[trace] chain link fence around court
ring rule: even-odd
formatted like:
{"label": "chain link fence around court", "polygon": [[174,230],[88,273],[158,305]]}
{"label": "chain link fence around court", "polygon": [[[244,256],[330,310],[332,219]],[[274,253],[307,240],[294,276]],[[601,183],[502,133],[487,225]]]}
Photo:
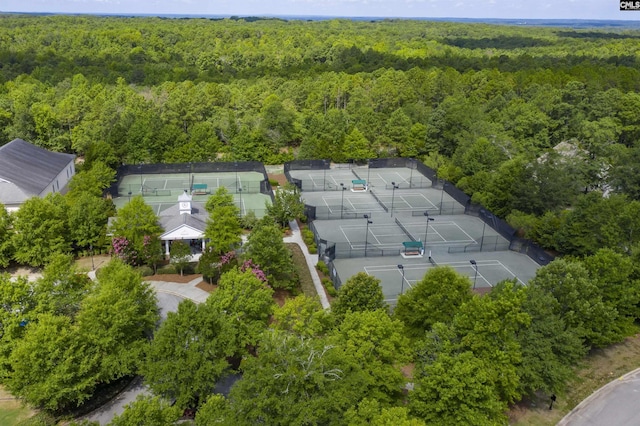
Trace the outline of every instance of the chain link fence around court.
{"label": "chain link fence around court", "polygon": [[178,195],[183,191],[186,190],[196,195],[209,195],[214,193],[218,187],[224,186],[232,193],[237,193],[242,192],[246,194],[253,194],[262,193],[262,182],[258,181],[243,181],[239,184],[234,178],[202,178],[196,179],[194,174],[191,183],[177,179],[163,179],[147,180],[141,185],[140,183],[130,184],[122,184],[117,188],[117,192],[120,196],[124,196],[130,193],[136,195],[141,194],[145,197],[165,196]]}
{"label": "chain link fence around court", "polygon": [[[236,178],[198,178],[202,179],[210,179],[212,184],[218,184],[219,182],[233,192],[260,193],[268,195],[273,199],[273,195],[264,164],[256,161],[240,161],[238,162],[218,162],[168,163],[128,165],[122,165],[117,169],[116,178],[109,191],[112,197],[125,196],[130,192],[135,193],[140,193],[144,196],[157,196],[172,195],[165,192],[171,189],[179,190],[186,189],[192,189],[195,184],[204,184],[208,182],[196,182],[194,174],[207,173],[229,173],[256,172],[262,174],[262,180],[253,182],[243,182],[239,184],[240,180]],[[176,183],[180,187],[172,188],[155,188],[151,185],[137,184],[122,185],[122,181],[125,176],[134,174],[145,175],[164,175],[183,174],[189,176],[185,181]]]}
{"label": "chain link fence around court", "polygon": [[[408,168],[416,171],[422,176],[416,176],[415,186],[413,186],[413,176],[409,184],[405,183],[399,184],[396,189],[403,189],[427,187],[429,181],[433,188],[440,189],[451,197],[455,202],[441,202],[436,209],[417,209],[412,211],[412,216],[422,216],[426,210],[431,215],[447,215],[466,214],[478,217],[509,242],[507,247],[498,237],[485,237],[481,244],[470,245],[461,249],[469,251],[482,250],[497,250],[508,249],[526,254],[540,265],[545,265],[552,261],[554,257],[532,241],[517,237],[516,230],[507,223],[482,206],[471,202],[471,197],[450,182],[438,178],[437,172],[416,159],[410,158],[386,158],[382,159],[369,159],[368,164],[368,169],[387,168]],[[285,164],[285,173],[290,182],[294,182],[302,189],[302,181],[291,177],[287,170],[325,170],[330,168],[330,160],[299,160]],[[313,212],[309,207],[309,212],[315,215],[308,220],[313,220],[319,217],[330,219],[339,218],[329,207],[319,215],[317,206]],[[387,213],[389,209],[380,199],[374,191],[369,192]],[[349,253],[348,257],[357,257],[358,250],[348,250],[344,249],[337,252],[344,253]],[[351,168],[354,176],[360,179],[360,175],[355,169]],[[364,217],[363,213],[353,217]],[[376,253],[376,248],[372,247],[372,253]],[[386,189],[393,189],[388,184]],[[383,249],[377,252],[385,252]]]}
{"label": "chain link fence around court", "polygon": [[[330,160],[322,159],[320,160],[295,160],[284,164],[284,173],[287,181],[297,186],[302,191],[313,191],[314,185],[303,184],[303,180],[292,177],[290,173],[291,170],[328,170],[331,166]],[[325,189],[315,189],[320,191]]]}
{"label": "chain link fence around court", "polygon": [[461,215],[465,213],[465,208],[458,203],[459,202],[452,201],[448,202],[444,202],[438,203],[437,207],[435,208],[416,209],[411,211],[411,215],[414,217],[420,216],[424,216],[424,213],[427,212],[429,216],[440,215]]}
{"label": "chain link fence around court", "polygon": [[[318,238],[318,252],[324,256],[325,263],[336,259],[357,258],[374,257],[397,256],[401,256],[402,248],[394,248],[380,247],[370,242],[355,242],[357,243],[341,242],[337,243]],[[355,249],[352,244],[359,246]]]}
{"label": "chain link fence around court", "polygon": [[346,209],[342,209],[342,206],[317,206],[304,204],[304,214],[309,221],[318,220],[327,220],[350,219],[358,219],[366,217],[364,216],[372,217],[372,212],[367,212],[355,211]]}

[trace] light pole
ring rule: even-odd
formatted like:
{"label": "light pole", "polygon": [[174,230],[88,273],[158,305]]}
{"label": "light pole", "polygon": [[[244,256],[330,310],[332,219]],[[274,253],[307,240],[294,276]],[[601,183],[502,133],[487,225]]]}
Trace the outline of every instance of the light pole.
{"label": "light pole", "polygon": [[429,217],[429,215],[428,211],[426,211],[423,213],[427,220],[426,221],[426,225],[424,241],[425,251],[426,249],[427,238],[428,232],[429,222],[432,221],[434,221],[434,218]]}
{"label": "light pole", "polygon": [[342,195],[341,200],[341,219],[343,219],[344,203],[343,205],[344,199],[344,192],[346,189],[343,183],[340,183]]}
{"label": "light pole", "polygon": [[478,266],[476,261],[472,259],[473,260],[470,260],[471,265],[474,267],[475,271],[474,279],[473,288],[475,291],[477,278],[478,270]]}
{"label": "light pole", "polygon": [[323,160],[323,191],[326,190],[326,169],[327,163],[326,165],[326,160]]}
{"label": "light pole", "polygon": [[485,223],[483,219],[483,227],[481,241],[480,247],[480,251],[482,251],[483,247],[484,239],[485,234],[486,222]]}
{"label": "light pole", "polygon": [[236,191],[237,193],[238,185],[238,165],[237,160],[234,164],[235,168],[235,183]]}
{"label": "light pole", "polygon": [[242,187],[238,188],[239,197],[240,211],[240,215],[242,218],[242,209],[243,205],[242,204]]}
{"label": "light pole", "polygon": [[443,182],[442,188],[441,191],[440,207],[440,211],[439,214],[442,215],[443,202],[444,188],[446,184],[446,182]]}
{"label": "light pole", "polygon": [[130,190],[128,193],[129,203],[131,201],[131,197],[132,193]]}
{"label": "light pole", "polygon": [[370,220],[369,221],[369,217],[366,213],[364,216],[367,222],[366,224],[365,243],[365,251],[364,256],[367,257],[368,238],[368,230],[369,224],[370,224],[374,223]]}
{"label": "light pole", "polygon": [[91,243],[90,246],[90,250],[92,266],[92,270],[95,270],[94,261],[93,251],[93,247]]}
{"label": "light pole", "polygon": [[404,288],[405,274],[404,267],[402,264],[398,264],[397,266],[400,271],[402,272],[401,283],[401,295],[403,295]]}
{"label": "light pole", "polygon": [[415,159],[411,158],[409,160],[410,169],[410,173],[409,188],[412,188],[412,176],[413,168],[415,163]]}
{"label": "light pole", "polygon": [[399,186],[398,184],[397,186],[395,182],[392,182],[392,196],[391,213],[391,217],[393,217],[394,202],[395,194],[395,190],[399,188]]}
{"label": "light pole", "polygon": [[138,166],[140,178],[141,195],[142,194],[144,193],[143,188],[144,190],[143,183],[143,176],[142,178],[141,168],[142,164],[139,164]]}

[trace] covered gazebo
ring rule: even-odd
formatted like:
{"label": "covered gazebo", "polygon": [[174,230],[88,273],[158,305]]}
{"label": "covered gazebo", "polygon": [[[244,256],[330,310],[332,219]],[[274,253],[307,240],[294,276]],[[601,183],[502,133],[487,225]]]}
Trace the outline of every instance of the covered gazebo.
{"label": "covered gazebo", "polygon": [[186,191],[178,197],[178,203],[171,207],[160,212],[159,217],[159,222],[165,232],[159,237],[164,243],[165,254],[169,256],[171,241],[180,240],[187,241],[189,245],[197,251],[204,251],[206,244],[204,235],[206,228],[206,223],[208,216],[204,207],[199,203],[192,201],[192,196]]}

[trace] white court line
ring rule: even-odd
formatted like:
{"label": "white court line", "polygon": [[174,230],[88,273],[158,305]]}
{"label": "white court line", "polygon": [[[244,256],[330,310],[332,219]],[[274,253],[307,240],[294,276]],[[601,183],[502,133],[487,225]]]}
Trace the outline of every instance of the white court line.
{"label": "white court line", "polygon": [[[378,265],[374,266],[364,266],[363,268],[366,273],[370,275],[370,271],[374,272],[378,272],[399,271],[396,265]],[[428,262],[424,264],[420,264],[404,265],[404,270],[423,270],[426,268],[431,268],[434,266]]]}
{"label": "white court line", "polygon": [[[406,204],[407,208],[411,209],[413,205],[408,202],[406,200],[403,195],[399,195],[399,198]],[[394,210],[400,210],[403,208],[397,207],[394,204]],[[398,198],[397,196],[396,198]]]}
{"label": "white court line", "polygon": [[[437,229],[437,227],[445,225],[446,226],[455,226],[461,229],[455,222],[435,222],[429,224],[429,236],[433,232],[442,240],[440,241],[424,242],[434,244],[455,243],[473,243],[477,244],[477,241],[472,238],[465,232],[465,234],[470,238],[467,240],[449,240],[445,239],[442,235]],[[419,226],[424,226],[424,224],[412,223],[402,223],[407,229],[412,230]]]}
{"label": "white court line", "polygon": [[368,232],[374,237],[377,242],[378,245],[380,245],[382,244],[375,233],[373,231],[371,227],[369,227]]}
{"label": "white court line", "polygon": [[323,195],[322,199],[329,211],[331,212],[331,210],[328,203],[326,198]]}
{"label": "white court line", "polygon": [[384,182],[385,186],[388,182],[378,173],[375,174],[379,177],[377,178],[381,179]]}
{"label": "white court line", "polygon": [[318,187],[318,188],[322,186],[318,184],[317,184],[314,178],[311,174],[309,174],[309,178],[311,181],[313,189],[314,188]]}
{"label": "white court line", "polygon": [[[425,208],[426,209],[437,209],[438,207],[430,200],[423,194],[415,193],[404,193],[401,195],[403,199],[407,204],[408,205],[410,210],[417,209]],[[404,198],[405,197],[413,197],[411,196],[418,197],[422,197],[425,202],[426,200],[427,205],[425,206],[421,205],[419,206],[415,206]]]}
{"label": "white court line", "polygon": [[351,249],[355,249],[355,246],[353,245],[351,241],[347,236],[343,228],[344,227],[340,227],[340,229],[344,236],[346,240],[349,244],[351,248]]}
{"label": "white court line", "polygon": [[[372,235],[383,238],[386,237],[395,237],[399,235],[397,231],[397,225],[380,225],[373,227],[369,227]],[[473,239],[469,240],[446,240],[435,230],[432,231],[437,233],[443,241],[432,241],[428,244],[438,245],[457,244],[466,244],[476,242]],[[366,225],[341,225],[344,234],[344,229],[348,228],[359,229],[366,228]],[[380,230],[388,228],[393,230],[393,232],[389,234],[385,234],[377,233],[375,235],[372,229],[376,230]],[[378,243],[381,245],[388,245],[392,246],[399,243]],[[347,241],[352,241],[347,238]],[[430,226],[430,233],[432,232]]]}
{"label": "white court line", "polygon": [[[433,231],[442,241],[439,242],[448,242],[439,232],[436,228],[432,227],[434,226],[432,224],[431,228]],[[424,243],[425,245],[429,242],[425,241]],[[433,242],[431,243],[435,243],[437,242]],[[427,237],[428,239],[428,236]]]}
{"label": "white court line", "polygon": [[[394,224],[386,224],[382,225],[378,225],[374,227],[378,229],[385,228],[389,228],[396,229],[397,226]],[[347,228],[364,228],[367,226],[365,225],[343,225],[340,227]],[[371,229],[374,226],[370,226]]]}
{"label": "white court line", "polygon": [[456,223],[456,225],[460,230],[461,231],[471,240],[475,243],[477,244],[478,242],[474,239],[465,231],[458,225]]}
{"label": "white court line", "polygon": [[521,283],[521,284],[526,285],[522,280],[518,277],[508,268],[501,262],[499,261],[497,261],[504,269]]}
{"label": "white court line", "polygon": [[[346,240],[350,245],[352,249],[359,248],[364,248],[364,244],[360,244],[354,245],[352,240],[347,235],[344,228],[353,228],[358,226],[339,226]],[[384,237],[381,235],[377,235],[373,232],[371,228],[369,228],[369,232],[377,241],[376,245],[383,247],[388,247],[386,246],[393,247],[397,246],[401,243],[396,242],[386,243],[381,243],[377,236]],[[358,228],[365,228],[366,229],[365,225]],[[393,234],[394,237],[398,234]],[[358,241],[361,242],[363,241]]]}
{"label": "white court line", "polygon": [[[345,211],[350,209],[347,203],[351,206],[351,210],[356,211],[360,211],[360,210],[364,211],[371,210],[371,207],[356,207],[356,205],[374,205],[370,203],[353,203],[349,197],[345,197],[344,204]],[[338,199],[342,202],[341,197],[329,196],[327,197],[323,196],[322,199],[326,207],[333,213],[333,210],[330,209],[330,205],[328,200]],[[332,205],[335,206],[342,205],[338,203]]]}
{"label": "white court line", "polygon": [[406,183],[409,183],[409,181],[405,178],[398,172],[395,172],[398,176],[400,179],[401,180]]}

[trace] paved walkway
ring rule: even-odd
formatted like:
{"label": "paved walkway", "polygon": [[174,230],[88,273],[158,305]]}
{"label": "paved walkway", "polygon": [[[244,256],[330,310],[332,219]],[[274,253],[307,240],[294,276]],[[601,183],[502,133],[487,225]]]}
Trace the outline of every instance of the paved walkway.
{"label": "paved walkway", "polygon": [[185,299],[189,299],[196,303],[201,303],[205,301],[209,295],[209,293],[195,286],[201,282],[203,278],[199,277],[187,283],[179,283],[159,281],[146,281],[158,292],[174,295]]}
{"label": "paved walkway", "polygon": [[315,266],[318,262],[319,258],[317,254],[314,255],[309,253],[308,249],[302,238],[301,232],[296,221],[292,221],[290,224],[292,235],[284,238],[284,242],[298,244],[301,248],[304,255],[316,289],[320,299],[320,301],[324,309],[329,309],[330,305]]}
{"label": "paved walkway", "polygon": [[596,391],[584,400],[560,421],[557,426],[594,426],[598,425],[617,426],[635,426],[640,425],[640,417],[638,413],[640,406],[640,400],[637,396],[640,392],[640,369],[637,369],[609,383]]}

